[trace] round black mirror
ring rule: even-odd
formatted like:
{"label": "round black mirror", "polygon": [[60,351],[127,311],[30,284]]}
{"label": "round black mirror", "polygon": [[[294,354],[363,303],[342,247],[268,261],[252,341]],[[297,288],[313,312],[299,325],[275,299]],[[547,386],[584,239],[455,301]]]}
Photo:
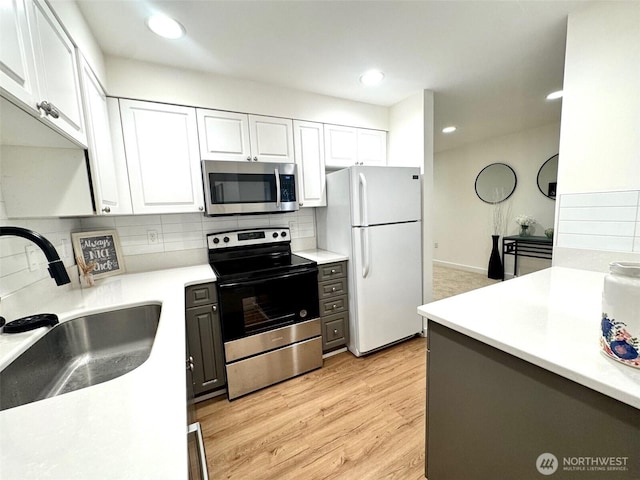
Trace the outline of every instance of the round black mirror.
{"label": "round black mirror", "polygon": [[517,184],[517,178],[515,172],[510,166],[503,163],[494,163],[484,168],[478,175],[475,182],[475,190],[478,197],[483,201],[487,203],[494,204],[502,202],[511,196],[515,189]]}
{"label": "round black mirror", "polygon": [[547,197],[555,200],[556,196],[558,164],[558,153],[544,162],[538,172],[537,179],[537,184],[540,191]]}

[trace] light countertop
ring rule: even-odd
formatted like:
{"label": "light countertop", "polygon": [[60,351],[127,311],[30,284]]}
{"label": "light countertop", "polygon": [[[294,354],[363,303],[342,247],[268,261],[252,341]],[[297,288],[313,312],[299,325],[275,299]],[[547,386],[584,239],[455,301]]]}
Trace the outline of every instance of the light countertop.
{"label": "light countertop", "polygon": [[341,254],[329,251],[318,249],[312,249],[306,250],[293,252],[294,254],[316,262],[318,265],[324,264],[348,260],[348,256]]}
{"label": "light countertop", "polygon": [[[215,281],[215,277],[208,264],[198,266],[115,276],[96,281],[93,288],[65,292],[48,305],[45,311],[58,314],[60,323],[89,312],[94,313],[121,307],[152,303],[161,304],[160,321],[149,359],[138,368],[118,378],[94,386],[0,412],[0,474],[3,480],[21,480],[27,478],[66,480],[95,478],[132,479],[187,479],[187,443],[185,319],[184,286]],[[0,335],[0,369],[47,332],[46,327],[29,332]]]}
{"label": "light countertop", "polygon": [[554,267],[418,307],[419,314],[431,320],[632,406],[640,409],[640,370],[614,361],[600,352],[599,340],[601,316],[601,303],[604,274],[560,267]]}

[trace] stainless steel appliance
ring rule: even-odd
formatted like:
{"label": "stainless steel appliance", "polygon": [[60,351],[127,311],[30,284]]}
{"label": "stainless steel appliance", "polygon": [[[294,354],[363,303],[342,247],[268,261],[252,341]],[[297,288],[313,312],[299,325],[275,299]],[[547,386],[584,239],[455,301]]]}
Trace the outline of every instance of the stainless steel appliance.
{"label": "stainless steel appliance", "polygon": [[206,211],[206,215],[243,214],[273,212],[288,212],[298,210],[298,203],[296,193],[296,165],[292,163],[281,163],[216,161],[202,160],[202,166]]}
{"label": "stainless steel appliance", "polygon": [[261,228],[220,232],[208,235],[209,261],[217,277],[217,290],[224,345],[228,398],[232,399],[322,366],[322,348],[317,279],[318,269],[316,263],[291,253],[290,244],[290,232],[288,228]]}

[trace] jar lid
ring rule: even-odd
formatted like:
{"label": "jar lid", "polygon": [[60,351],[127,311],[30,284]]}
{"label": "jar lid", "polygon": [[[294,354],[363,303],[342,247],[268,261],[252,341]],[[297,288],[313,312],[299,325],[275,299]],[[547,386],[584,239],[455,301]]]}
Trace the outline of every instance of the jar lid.
{"label": "jar lid", "polygon": [[612,262],[609,264],[611,273],[634,277],[640,277],[640,262]]}

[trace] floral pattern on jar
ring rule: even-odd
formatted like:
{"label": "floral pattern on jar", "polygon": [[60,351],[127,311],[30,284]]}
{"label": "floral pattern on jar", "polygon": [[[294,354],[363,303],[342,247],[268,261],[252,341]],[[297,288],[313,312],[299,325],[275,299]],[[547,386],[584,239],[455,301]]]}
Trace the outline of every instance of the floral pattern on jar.
{"label": "floral pattern on jar", "polygon": [[612,358],[618,361],[640,369],[640,340],[628,332],[626,323],[609,318],[607,313],[602,314],[601,328],[602,334],[600,338],[600,343],[603,353]]}

